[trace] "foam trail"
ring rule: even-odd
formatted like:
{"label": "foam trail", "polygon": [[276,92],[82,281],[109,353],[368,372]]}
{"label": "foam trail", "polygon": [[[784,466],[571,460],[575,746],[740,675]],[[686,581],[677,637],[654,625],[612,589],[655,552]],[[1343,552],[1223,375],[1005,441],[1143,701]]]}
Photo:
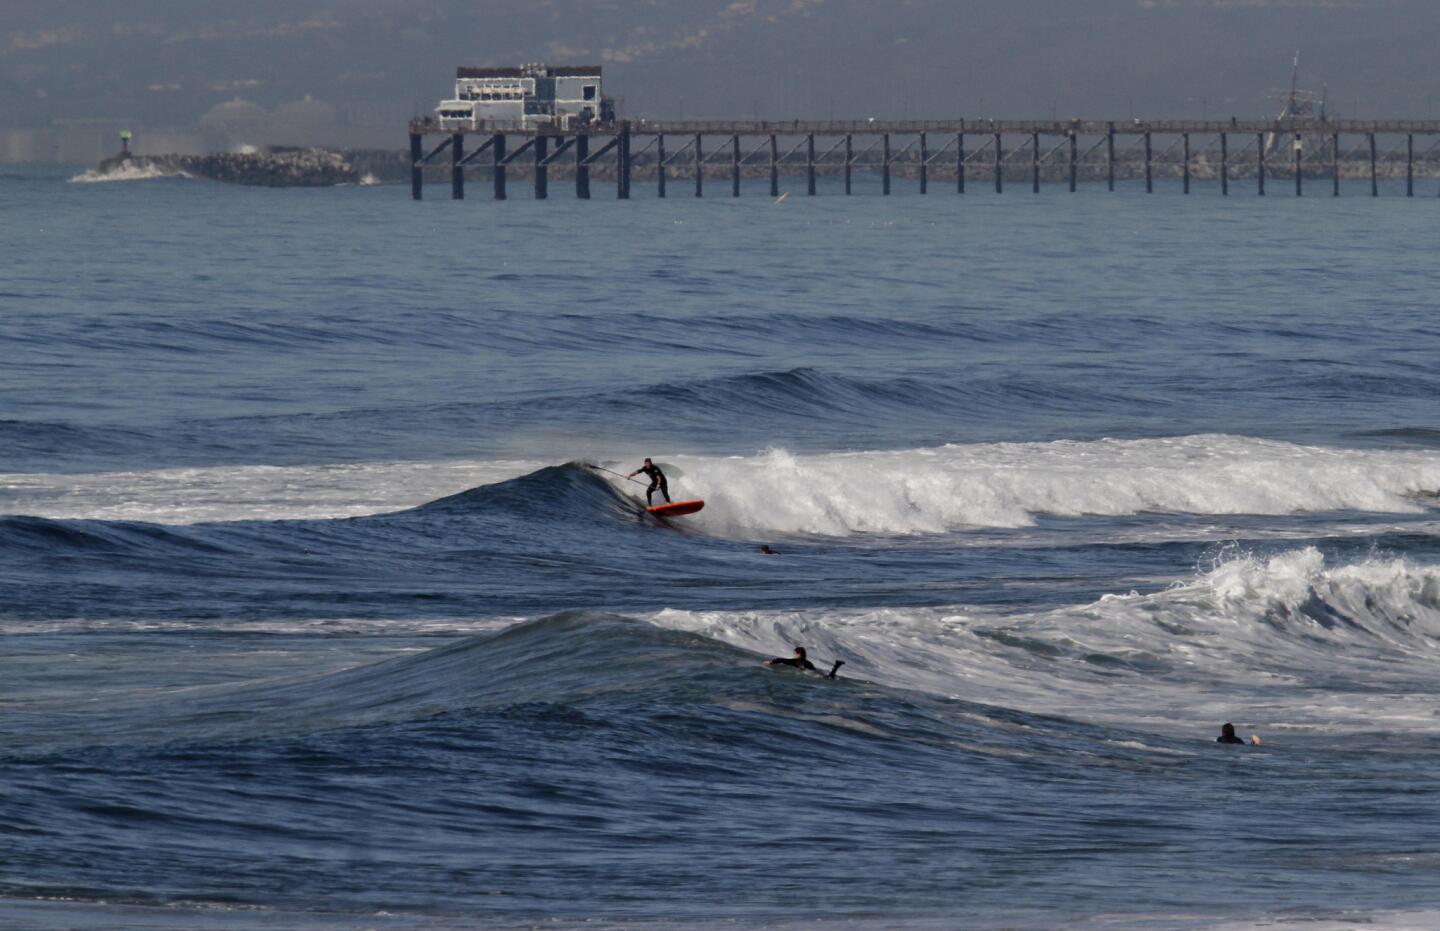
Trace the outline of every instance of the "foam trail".
{"label": "foam trail", "polygon": [[698,632],[763,654],[782,655],[802,643],[819,659],[844,658],[851,676],[1008,707],[1162,731],[1200,731],[1232,718],[1264,725],[1326,731],[1383,730],[1440,732],[1433,669],[1440,657],[1440,566],[1415,566],[1403,560],[1370,560],[1328,568],[1320,551],[1307,547],[1264,558],[1241,555],[1159,593],[1107,595],[1096,602],[1034,613],[1008,614],[968,607],[776,612],[659,612],[653,620],[660,625]]}
{"label": "foam trail", "polygon": [[1414,514],[1426,510],[1418,496],[1440,491],[1440,453],[1427,450],[1358,450],[1320,447],[1226,435],[1198,435],[1178,438],[957,445],[907,450],[797,455],[776,449],[757,456],[720,458],[672,457],[687,473],[672,491],[707,499],[707,508],[695,522],[711,532],[745,535],[756,531],[840,536],[854,533],[931,534],[966,528],[1015,528],[1033,525],[1038,514],[1066,517],[1088,515],[1123,516],[1155,511],[1205,515],[1274,515],[1345,510]]}

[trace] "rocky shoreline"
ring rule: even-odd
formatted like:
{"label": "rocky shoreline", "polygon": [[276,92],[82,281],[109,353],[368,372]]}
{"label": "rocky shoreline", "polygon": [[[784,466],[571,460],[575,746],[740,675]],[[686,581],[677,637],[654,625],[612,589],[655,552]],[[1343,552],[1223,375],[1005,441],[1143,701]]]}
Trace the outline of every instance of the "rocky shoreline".
{"label": "rocky shoreline", "polygon": [[404,153],[364,150],[348,152],[317,148],[290,148],[275,147],[257,151],[195,155],[135,155],[124,153],[102,161],[94,171],[101,178],[138,174],[146,177],[169,176],[191,177],[247,185],[275,187],[318,187],[399,181],[408,176]]}

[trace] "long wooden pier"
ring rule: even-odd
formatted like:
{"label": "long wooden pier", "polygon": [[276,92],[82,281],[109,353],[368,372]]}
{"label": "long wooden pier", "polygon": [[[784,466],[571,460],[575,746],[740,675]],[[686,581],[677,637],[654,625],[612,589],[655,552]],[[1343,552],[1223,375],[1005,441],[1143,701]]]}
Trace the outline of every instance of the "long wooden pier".
{"label": "long wooden pier", "polygon": [[[628,199],[638,173],[654,181],[658,197],[667,197],[671,181],[693,180],[693,196],[704,197],[707,180],[729,180],[729,195],[740,197],[742,177],[768,175],[771,196],[779,196],[781,175],[803,174],[808,195],[816,195],[821,174],[843,177],[844,194],[853,194],[855,170],[878,172],[883,195],[891,194],[895,174],[914,179],[920,193],[928,193],[933,180],[947,180],[963,195],[968,183],[989,182],[997,193],[1016,180],[1038,193],[1044,180],[1066,184],[1073,193],[1081,179],[1105,182],[1113,192],[1118,177],[1143,176],[1146,192],[1154,192],[1156,176],[1178,177],[1187,195],[1195,179],[1217,180],[1221,195],[1229,195],[1233,181],[1254,180],[1256,194],[1265,196],[1267,179],[1293,179],[1295,195],[1304,195],[1306,178],[1339,197],[1344,179],[1367,181],[1370,195],[1379,196],[1381,177],[1404,177],[1406,196],[1414,196],[1417,166],[1424,177],[1440,175],[1440,121],[1285,120],[1281,121],[1136,120],[1120,121],[625,121],[577,130],[444,127],[429,117],[410,124],[412,198],[422,199],[426,165],[443,165],[448,150],[452,199],[464,199],[467,167],[488,171],[495,199],[507,198],[509,171],[530,168],[535,199],[548,198],[550,166],[570,169],[578,199],[590,199],[592,171],[601,170],[613,178],[617,198]],[[430,148],[428,137],[439,135],[440,142]]]}

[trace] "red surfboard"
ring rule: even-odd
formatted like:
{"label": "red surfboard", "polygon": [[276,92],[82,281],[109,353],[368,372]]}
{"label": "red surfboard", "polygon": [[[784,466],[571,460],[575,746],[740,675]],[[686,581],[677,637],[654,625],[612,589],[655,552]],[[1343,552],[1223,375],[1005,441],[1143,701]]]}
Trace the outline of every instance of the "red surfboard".
{"label": "red surfboard", "polygon": [[705,501],[697,499],[647,507],[648,512],[658,517],[670,517],[686,515],[700,511],[704,507]]}

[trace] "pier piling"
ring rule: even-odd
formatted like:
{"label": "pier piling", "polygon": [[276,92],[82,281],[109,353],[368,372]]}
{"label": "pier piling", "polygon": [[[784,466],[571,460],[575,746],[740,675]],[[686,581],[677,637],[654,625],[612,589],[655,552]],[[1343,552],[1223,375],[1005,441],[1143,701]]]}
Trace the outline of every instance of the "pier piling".
{"label": "pier piling", "polygon": [[919,181],[920,193],[923,195],[928,193],[928,146],[927,133],[921,132],[919,138],[920,153],[919,176]]}
{"label": "pier piling", "polygon": [[1302,141],[1300,134],[1296,133],[1294,139],[1294,159],[1295,181],[1295,194],[1298,198],[1303,195],[1302,184],[1302,162],[1303,158]]}
{"label": "pier piling", "polygon": [[1039,132],[1032,133],[1032,193],[1038,194],[1040,190],[1040,151]]}
{"label": "pier piling", "polygon": [[773,199],[779,196],[779,160],[777,135],[773,133],[769,135],[769,143],[770,195]]}
{"label": "pier piling", "polygon": [[1107,136],[1107,179],[1108,191],[1114,192],[1115,188],[1115,132],[1114,123],[1108,125]]}
{"label": "pier piling", "polygon": [[662,132],[656,136],[657,152],[657,197],[663,199],[667,197],[666,186],[667,176],[666,159],[665,136]]}
{"label": "pier piling", "polygon": [[1337,197],[1340,195],[1340,169],[1339,164],[1340,136],[1337,132],[1332,135],[1332,171],[1333,191],[1332,196]]}
{"label": "pier piling", "polygon": [[464,174],[463,170],[464,154],[464,138],[462,134],[457,133],[452,135],[451,144],[451,168],[452,200],[464,200]]}
{"label": "pier piling", "polygon": [[735,133],[732,137],[732,197],[736,198],[740,197],[741,163],[741,148],[739,135]]}
{"label": "pier piling", "polygon": [[807,196],[815,196],[817,192],[816,181],[816,158],[815,135],[812,133],[807,135]]}
{"label": "pier piling", "polygon": [[1368,133],[1369,159],[1371,186],[1372,197],[1378,197],[1378,179],[1377,168],[1376,137],[1374,132]]}
{"label": "pier piling", "polygon": [[622,122],[619,137],[619,145],[617,151],[617,199],[629,199],[631,192],[631,139],[630,126],[628,122]]}
{"label": "pier piling", "polygon": [[997,194],[1003,193],[1003,153],[1002,136],[997,131],[994,135],[995,148],[994,175],[995,190]]}
{"label": "pier piling", "polygon": [[1148,194],[1153,192],[1152,151],[1152,134],[1147,130],[1144,134],[1144,169],[1146,192]]}
{"label": "pier piling", "polygon": [[1221,169],[1220,173],[1221,183],[1221,190],[1222,196],[1228,195],[1229,182],[1228,165],[1228,135],[1223,132],[1220,134],[1221,160]]}
{"label": "pier piling", "polygon": [[1265,172],[1266,166],[1265,153],[1264,134],[1260,132],[1257,136],[1257,194],[1260,196],[1265,196]]}
{"label": "pier piling", "polygon": [[423,193],[422,138],[421,134],[413,132],[410,135],[410,151],[412,199],[417,201],[422,199]]}
{"label": "pier piling", "polygon": [[1414,197],[1414,138],[1413,134],[1407,134],[1406,167],[1406,197]]}
{"label": "pier piling", "polygon": [[576,151],[576,167],[575,171],[576,193],[577,199],[586,200],[590,199],[589,170],[588,160],[589,154],[589,135],[585,133],[577,135],[575,147]]}
{"label": "pier piling", "polygon": [[1072,193],[1076,192],[1077,188],[1078,154],[1078,142],[1077,133],[1073,130],[1068,133],[1069,139],[1069,191]]}
{"label": "pier piling", "polygon": [[506,185],[506,134],[496,134],[492,137],[493,175],[493,195],[495,200],[505,200],[507,196]]}
{"label": "pier piling", "polygon": [[534,153],[534,197],[538,200],[548,199],[548,137],[540,136],[536,138]]}
{"label": "pier piling", "polygon": [[966,177],[965,166],[966,161],[965,154],[964,132],[957,134],[957,193],[963,195],[965,192],[965,179]]}
{"label": "pier piling", "polygon": [[852,195],[853,147],[853,136],[847,133],[845,137],[844,154],[845,161],[844,170],[844,187],[846,195]]}
{"label": "pier piling", "polygon": [[1183,194],[1190,194],[1191,165],[1190,136],[1189,132],[1182,134],[1183,152]]}
{"label": "pier piling", "polygon": [[890,134],[884,133],[882,139],[882,194],[888,197],[891,193],[891,157]]}
{"label": "pier piling", "polygon": [[702,145],[702,134],[696,133],[694,137],[694,174],[695,198],[703,198],[703,186],[704,164]]}

